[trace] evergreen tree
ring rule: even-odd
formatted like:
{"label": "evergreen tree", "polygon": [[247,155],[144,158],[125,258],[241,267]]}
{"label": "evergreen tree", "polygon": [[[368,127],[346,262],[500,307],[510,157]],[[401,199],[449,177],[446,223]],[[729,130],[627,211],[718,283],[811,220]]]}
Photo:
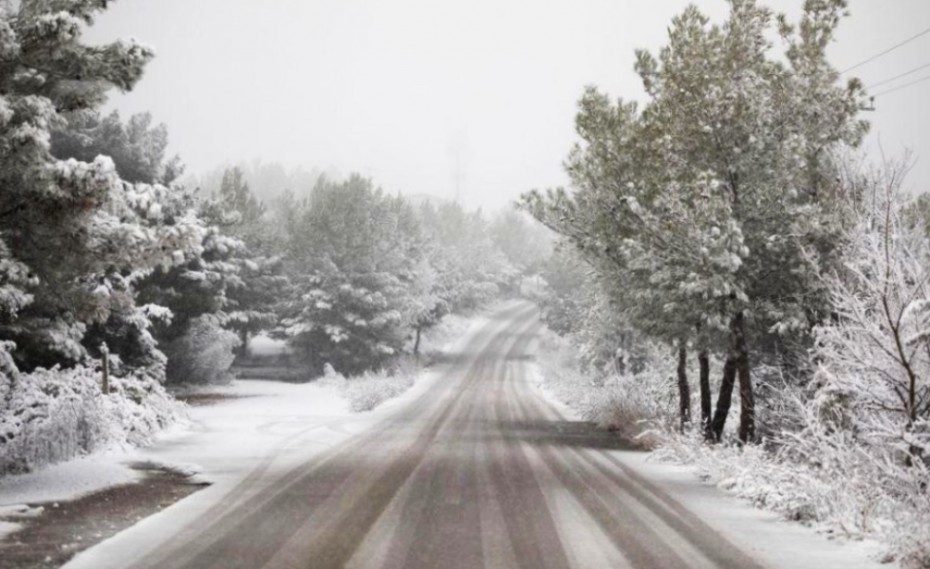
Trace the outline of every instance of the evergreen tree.
{"label": "evergreen tree", "polygon": [[[153,52],[137,43],[119,41],[97,47],[81,43],[81,32],[108,3],[97,0],[72,1],[24,0],[14,7],[8,4],[0,17],[0,229],[3,302],[0,339],[16,341],[15,358],[22,367],[79,362],[89,355],[83,340],[88,326],[106,321],[113,312],[136,311],[131,291],[134,281],[156,267],[173,265],[198,246],[204,230],[194,212],[174,197],[168,188],[155,184],[132,184],[120,179],[111,159],[99,155],[91,162],[56,159],[51,146],[52,131],[64,125],[66,115],[94,112],[112,87],[127,91],[137,82]],[[137,312],[139,328],[146,329],[145,314]]]}
{"label": "evergreen tree", "polygon": [[[810,341],[810,330],[829,306],[818,272],[836,262],[842,226],[838,204],[846,197],[835,182],[835,150],[860,143],[866,125],[857,118],[864,92],[858,79],[839,86],[839,74],[827,63],[825,52],[846,4],[841,0],[808,1],[797,30],[752,0],[730,0],[730,16],[723,25],[713,25],[693,6],[672,21],[668,44],[656,56],[638,51],[636,67],[650,100],[643,106],[622,101],[614,104],[593,88],[584,93],[576,123],[582,141],[570,155],[567,167],[575,192],[529,193],[523,203],[536,217],[573,241],[630,304],[636,328],[683,350],[691,339],[703,355],[708,348],[724,352],[727,363],[713,426],[718,439],[729,411],[729,392],[739,380],[741,403],[740,440],[754,439],[754,393],[750,367],[788,343]],[[784,60],[772,57],[768,33],[776,22],[785,50]],[[682,397],[687,394],[686,378],[682,378]]]}
{"label": "evergreen tree", "polygon": [[354,175],[341,184],[322,179],[293,214],[290,228],[287,262],[292,291],[284,310],[285,317],[280,331],[297,349],[314,373],[320,373],[328,362],[342,373],[354,373],[382,365],[403,351],[419,309],[412,296],[424,250],[418,224],[412,208],[399,197],[392,197],[373,187],[369,180]]}
{"label": "evergreen tree", "polygon": [[458,312],[472,310],[495,298],[514,281],[518,271],[507,259],[504,253],[495,245],[490,232],[489,224],[480,210],[469,212],[456,203],[444,203],[436,207],[426,203],[420,208],[419,215],[425,236],[430,244],[430,262],[437,272],[437,285],[444,300],[449,304],[450,310]]}
{"label": "evergreen tree", "polygon": [[[226,233],[225,226],[240,221],[241,215],[211,201],[204,201],[181,185],[173,184],[163,189],[166,198],[161,214],[172,217],[183,211],[194,212],[202,230],[199,245],[174,258],[171,264],[158,266],[137,278],[122,291],[124,302],[105,319],[88,324],[83,342],[94,356],[103,344],[120,357],[114,371],[164,365],[168,381],[201,381],[195,374],[208,370],[213,381],[223,378],[232,356],[219,370],[221,359],[214,357],[199,365],[201,354],[214,353],[207,350],[186,348],[210,342],[227,347],[237,342],[224,334],[221,327],[231,321],[229,290],[244,287],[240,275],[247,255],[244,244]],[[54,133],[52,150],[60,159],[74,159],[106,153],[112,160],[117,171],[132,176],[141,184],[168,183],[180,173],[180,161],[176,158],[166,162],[167,132],[165,125],[152,126],[150,114],[134,115],[125,125],[115,113],[101,120],[95,109],[84,113],[72,112],[68,122]],[[236,322],[247,319],[236,313]],[[202,339],[191,335],[206,335]]]}
{"label": "evergreen tree", "polygon": [[253,194],[239,167],[225,171],[217,197],[207,205],[211,210],[210,217],[220,224],[224,232],[241,240],[246,249],[235,258],[238,269],[238,279],[225,293],[228,300],[228,313],[224,323],[226,327],[235,331],[240,339],[241,354],[247,354],[249,339],[259,332],[270,329],[277,324],[278,316],[275,310],[287,288],[287,278],[284,273],[284,250],[286,243],[281,233],[273,227],[274,222],[267,214],[266,208]]}
{"label": "evergreen tree", "polygon": [[152,116],[148,113],[135,114],[124,124],[116,110],[103,118],[97,109],[70,113],[65,124],[52,132],[52,154],[61,159],[73,158],[90,163],[98,155],[108,156],[113,160],[118,173],[123,180],[135,183],[160,184],[169,185],[183,173],[183,165],[177,156],[167,161],[168,131],[165,124],[152,125]]}
{"label": "evergreen tree", "polygon": [[541,265],[551,252],[551,232],[537,224],[529,222],[525,213],[517,210],[508,208],[493,218],[488,229],[495,247],[503,253],[508,263],[516,269],[517,273],[514,277],[514,282],[509,283],[509,287],[518,293],[524,277],[530,276],[540,270]]}

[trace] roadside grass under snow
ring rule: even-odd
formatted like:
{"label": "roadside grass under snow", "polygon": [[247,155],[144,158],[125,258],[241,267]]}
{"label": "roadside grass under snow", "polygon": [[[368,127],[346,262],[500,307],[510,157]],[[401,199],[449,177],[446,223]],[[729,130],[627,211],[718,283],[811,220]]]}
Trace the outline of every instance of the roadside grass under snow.
{"label": "roadside grass under snow", "polygon": [[541,332],[540,345],[537,356],[541,369],[541,387],[557,400],[567,405],[580,419],[593,422],[601,427],[615,432],[629,441],[643,448],[655,448],[661,441],[659,434],[673,428],[677,409],[669,379],[674,370],[663,369],[660,365],[650,364],[641,374],[612,374],[606,377],[598,378],[582,370],[578,357],[578,350],[567,341],[546,329]]}
{"label": "roadside grass under snow", "polygon": [[[830,537],[849,540],[878,539],[885,545],[884,562],[899,561],[903,567],[922,569],[930,567],[930,500],[926,486],[930,478],[925,467],[904,468],[875,459],[844,443],[841,436],[830,437],[826,440],[784,444],[773,451],[757,446],[705,445],[695,433],[669,433],[654,455],[657,459],[674,463],[690,465],[701,478],[761,508],[776,512],[784,518],[811,526]],[[802,457],[797,446],[812,449],[815,455]]]}
{"label": "roadside grass under snow", "polygon": [[[751,503],[755,507],[776,513],[781,519],[804,523],[832,540],[863,542],[878,539],[883,545],[862,548],[883,562],[896,561],[909,568],[930,568],[930,495],[926,493],[927,470],[914,467],[905,481],[898,468],[892,481],[890,465],[878,463],[837,439],[824,436],[807,440],[781,441],[781,450],[766,449],[758,445],[742,447],[731,443],[705,445],[699,432],[678,433],[675,369],[657,364],[632,377],[612,376],[596,379],[581,370],[571,342],[545,330],[538,349],[539,386],[546,396],[565,404],[577,418],[595,422],[651,450],[649,461],[689,467],[692,476]],[[731,419],[739,414],[738,408],[731,410]]]}

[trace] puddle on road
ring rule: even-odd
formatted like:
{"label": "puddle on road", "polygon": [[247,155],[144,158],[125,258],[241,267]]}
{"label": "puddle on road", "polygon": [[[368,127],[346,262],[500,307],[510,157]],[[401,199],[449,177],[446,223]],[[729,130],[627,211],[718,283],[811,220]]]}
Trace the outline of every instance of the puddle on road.
{"label": "puddle on road", "polygon": [[149,463],[137,463],[130,467],[144,473],[144,477],[138,481],[101,490],[71,501],[29,504],[31,507],[42,508],[41,513],[22,519],[6,519],[23,525],[22,529],[8,535],[0,543],[0,555],[4,569],[51,569],[60,567],[77,554],[131,526],[150,515],[205,487],[204,483],[196,482],[189,475]]}

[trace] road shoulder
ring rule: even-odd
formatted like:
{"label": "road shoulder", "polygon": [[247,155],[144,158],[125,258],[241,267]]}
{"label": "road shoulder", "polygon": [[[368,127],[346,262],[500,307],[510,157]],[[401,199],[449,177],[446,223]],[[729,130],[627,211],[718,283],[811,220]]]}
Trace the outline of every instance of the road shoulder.
{"label": "road shoulder", "polygon": [[[818,532],[815,528],[782,519],[777,514],[759,509],[702,480],[694,467],[660,462],[648,451],[609,450],[603,452],[620,463],[650,487],[684,507],[743,551],[773,569],[885,569],[890,566],[876,560],[881,554],[880,544],[870,540],[853,541],[834,538]],[[538,396],[544,399],[569,420],[582,420],[575,411],[554,397],[543,385],[538,365],[533,363],[534,380],[531,382]]]}

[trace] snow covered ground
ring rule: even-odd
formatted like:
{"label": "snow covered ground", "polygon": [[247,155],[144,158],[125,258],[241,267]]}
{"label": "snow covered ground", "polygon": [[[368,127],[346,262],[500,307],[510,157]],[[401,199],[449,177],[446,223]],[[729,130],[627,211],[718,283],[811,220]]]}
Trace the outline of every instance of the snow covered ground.
{"label": "snow covered ground", "polygon": [[128,467],[125,463],[131,462],[136,454],[132,451],[114,449],[50,466],[32,473],[4,477],[0,478],[0,509],[18,504],[60,501],[71,499],[107,487],[135,481],[140,477],[141,473]]}
{"label": "snow covered ground", "polygon": [[0,506],[0,518],[6,519],[0,522],[0,539],[19,530],[23,525],[17,521],[34,517],[42,513],[43,507],[32,507],[25,505],[14,505],[10,506]]}
{"label": "snow covered ground", "polygon": [[[126,465],[135,462],[149,462],[190,470],[213,485],[144,520],[124,532],[83,553],[67,565],[72,569],[93,568],[101,558],[118,553],[122,547],[138,543],[132,535],[143,535],[159,527],[178,527],[210,509],[235,503],[243,487],[274,483],[276,473],[289,470],[322,450],[341,443],[419,395],[439,377],[439,370],[427,370],[409,391],[368,413],[350,413],[344,397],[332,386],[244,380],[209,392],[227,397],[211,405],[192,407],[190,422],[162,435],[158,443],[146,449],[103,453],[55,466],[37,473],[0,479],[0,506],[14,512],[18,504],[63,500],[104,487],[135,479],[140,474]],[[611,455],[652,489],[685,507],[741,548],[774,569],[876,569],[887,566],[872,560],[879,550],[875,543],[832,540],[810,528],[781,520],[776,514],[759,510],[699,479],[694,469],[651,460],[648,453],[611,451]],[[445,346],[449,351],[457,348],[488,322],[484,317],[471,318],[467,330]],[[541,393],[568,418],[577,418],[574,413],[535,382]],[[17,528],[15,520],[0,525],[0,536]],[[242,484],[247,478],[258,483]]]}
{"label": "snow covered ground", "polygon": [[[99,566],[100,560],[123,556],[129,548],[139,547],[136,536],[152,535],[153,528],[180,527],[212,508],[230,508],[264,486],[274,484],[279,475],[290,471],[323,450],[342,443],[351,436],[369,428],[395,409],[416,398],[441,376],[441,368],[427,368],[407,392],[369,412],[350,413],[346,401],[335,387],[316,384],[292,384],[264,381],[239,380],[221,390],[232,398],[210,406],[196,407],[191,410],[192,422],[188,427],[166,434],[159,444],[135,452],[135,459],[190,469],[212,484],[91,549],[80,554],[65,566],[71,569],[92,569]],[[459,325],[461,332],[456,339],[445,341],[444,350],[455,350],[464,345],[489,322],[488,316],[478,315]]]}
{"label": "snow covered ground", "polygon": [[[70,500],[105,488],[138,480],[144,474],[130,466],[140,463],[156,464],[195,474],[193,478],[212,483],[207,488],[141,522],[126,532],[143,531],[155,524],[179,524],[195,517],[206,509],[224,503],[247,480],[274,480],[275,472],[284,472],[295,465],[367,428],[393,409],[418,396],[439,376],[438,370],[425,369],[408,391],[367,413],[351,413],[344,393],[337,386],[317,383],[301,384],[254,380],[238,380],[229,385],[205,388],[190,393],[208,400],[209,404],[192,406],[189,410],[189,419],[161,434],[155,444],[143,449],[112,449],[49,467],[33,473],[0,478],[0,510],[7,521],[0,522],[0,539],[20,528],[17,512],[30,511],[23,504],[50,503]],[[468,318],[455,317],[425,340],[425,349],[442,352],[456,349],[487,323],[493,308],[482,314]],[[73,562],[93,564],[91,551]],[[118,549],[120,540],[110,539]],[[261,349],[275,350],[270,344]]]}
{"label": "snow covered ground", "polygon": [[322,429],[348,414],[345,402],[336,391],[311,384],[298,385],[275,382],[240,380],[228,386],[211,388],[209,393],[226,396],[214,404],[191,407],[188,420],[175,426],[160,435],[156,443],[144,449],[113,449],[59,464],[28,474],[10,476],[0,479],[0,506],[72,499],[104,488],[137,480],[142,474],[130,467],[132,463],[149,462],[196,473],[211,482],[232,479],[248,471],[253,465],[282,450],[298,435],[306,435],[309,431]]}
{"label": "snow covered ground", "polygon": [[[108,487],[138,480],[143,474],[131,468],[131,464],[147,462],[196,473],[199,478],[223,486],[233,483],[257,468],[266,468],[271,460],[283,460],[292,453],[306,459],[307,453],[334,445],[373,422],[372,413],[350,414],[345,396],[334,386],[253,380],[238,380],[229,385],[204,388],[200,392],[217,398],[213,404],[190,407],[189,419],[161,434],[155,444],[143,449],[112,449],[51,466],[33,473],[0,478],[0,508],[22,504],[70,500]],[[488,321],[485,315],[470,317],[454,317],[432,336],[430,348],[441,351],[452,349]],[[418,384],[431,380],[434,374],[426,369],[413,388],[399,398],[383,404],[374,416],[419,394]],[[259,347],[267,353],[279,349],[274,341],[269,340]]]}

